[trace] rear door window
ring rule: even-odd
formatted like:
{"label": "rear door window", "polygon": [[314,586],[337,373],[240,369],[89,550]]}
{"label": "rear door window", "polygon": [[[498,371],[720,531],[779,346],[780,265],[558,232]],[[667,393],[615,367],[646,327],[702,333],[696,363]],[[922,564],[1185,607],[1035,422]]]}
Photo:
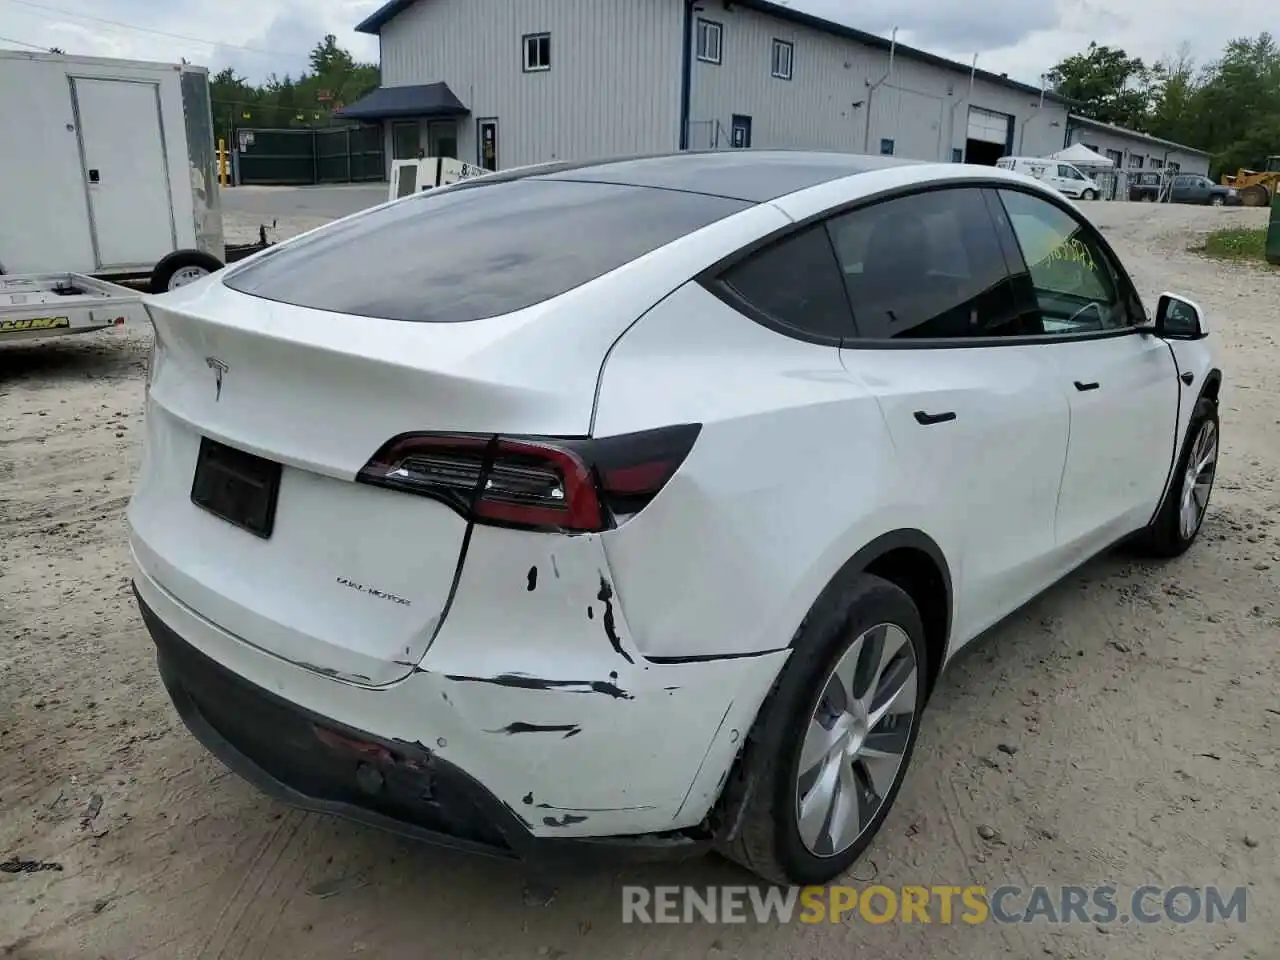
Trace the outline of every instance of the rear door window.
{"label": "rear door window", "polygon": [[1040,332],[1024,327],[1025,318],[1016,311],[1011,277],[983,191],[973,188],[953,188],[925,192],[879,203],[832,218],[828,226],[847,287],[859,339],[876,340],[907,338],[947,339],[1017,336]]}
{"label": "rear door window", "polygon": [[299,306],[366,317],[425,322],[462,322],[510,313],[552,299],[690,233],[751,206],[748,202],[699,194],[611,184],[541,180],[529,177],[424,193],[333,224],[228,272],[223,283],[242,293]]}

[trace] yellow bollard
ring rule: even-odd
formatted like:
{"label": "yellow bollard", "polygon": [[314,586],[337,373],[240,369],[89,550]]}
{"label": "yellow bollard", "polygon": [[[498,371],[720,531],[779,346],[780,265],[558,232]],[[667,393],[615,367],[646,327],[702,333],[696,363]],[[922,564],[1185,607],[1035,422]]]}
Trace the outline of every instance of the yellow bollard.
{"label": "yellow bollard", "polygon": [[219,138],[217,150],[218,160],[219,182],[222,187],[226,187],[228,179],[226,147],[224,138]]}

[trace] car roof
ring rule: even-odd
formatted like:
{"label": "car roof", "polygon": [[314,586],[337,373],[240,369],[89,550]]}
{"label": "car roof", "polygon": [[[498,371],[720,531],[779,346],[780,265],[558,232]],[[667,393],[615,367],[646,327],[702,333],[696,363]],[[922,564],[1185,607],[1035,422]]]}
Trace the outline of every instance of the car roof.
{"label": "car roof", "polygon": [[891,157],[812,151],[735,149],[723,151],[689,152],[561,165],[554,168],[530,167],[525,175],[535,179],[577,182],[589,182],[664,189],[709,195],[753,203],[765,203],[805,189],[866,172],[919,164],[920,161]]}

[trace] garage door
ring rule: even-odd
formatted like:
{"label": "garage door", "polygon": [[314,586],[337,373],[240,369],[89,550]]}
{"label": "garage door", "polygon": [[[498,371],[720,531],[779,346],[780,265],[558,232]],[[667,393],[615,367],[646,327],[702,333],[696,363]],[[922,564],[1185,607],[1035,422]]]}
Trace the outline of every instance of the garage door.
{"label": "garage door", "polygon": [[1005,146],[1008,138],[1009,115],[984,109],[970,107],[969,112],[967,139]]}

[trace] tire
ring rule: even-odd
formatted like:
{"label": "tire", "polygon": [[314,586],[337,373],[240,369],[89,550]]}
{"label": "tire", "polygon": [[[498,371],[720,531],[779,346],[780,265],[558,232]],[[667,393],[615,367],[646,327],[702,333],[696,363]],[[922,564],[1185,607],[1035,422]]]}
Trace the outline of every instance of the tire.
{"label": "tire", "polygon": [[[1207,511],[1215,477],[1220,440],[1217,402],[1201,396],[1194,409],[1170,485],[1164,500],[1150,525],[1138,535],[1133,544],[1136,551],[1147,556],[1161,558],[1174,558],[1185,552],[1197,538]],[[1189,529],[1183,523],[1184,497],[1193,480],[1187,473],[1192,456],[1200,451],[1201,433],[1207,429],[1212,432],[1212,458],[1207,475],[1207,482],[1203,489],[1203,502],[1197,501],[1199,511],[1194,523]]]}
{"label": "tire", "polygon": [[155,294],[162,294],[222,269],[223,263],[211,255],[198,250],[179,250],[164,257],[154,268],[150,282],[150,293]]}
{"label": "tire", "polygon": [[1081,199],[1087,201],[1092,201],[1097,199],[1097,192],[1091,189],[1085,189],[1081,195]]}
{"label": "tire", "polygon": [[1266,187],[1261,184],[1253,184],[1238,191],[1242,206],[1251,207],[1261,207],[1268,206],[1270,202],[1270,195]]}
{"label": "tire", "polygon": [[[726,785],[720,807],[720,824],[738,827],[735,837],[717,839],[718,852],[766,880],[783,884],[822,884],[845,872],[871,843],[898,794],[913,752],[926,695],[927,653],[921,617],[910,597],[896,585],[875,576],[860,573],[850,581],[823,593],[796,634],[792,653],[749,732],[741,758]],[[892,752],[901,756],[891,771],[888,759],[849,758],[846,749],[824,750],[827,760],[816,764],[811,770],[838,771],[840,781],[864,789],[874,783],[881,800],[873,815],[861,818],[852,842],[838,850],[825,837],[819,846],[831,848],[815,853],[799,827],[802,753],[811,728],[832,744],[853,746],[836,735],[842,728],[851,736],[868,733],[865,723],[856,731],[840,722],[853,713],[833,715],[830,682],[835,679],[842,694],[848,689],[832,673],[855,647],[869,654],[865,663],[877,659],[875,636],[883,638],[885,650],[899,649],[880,676],[887,681],[906,676],[908,656],[914,668],[911,690],[904,684],[894,703],[894,714],[870,725],[867,740],[873,745],[892,745]],[[853,794],[837,791],[833,811]],[[816,777],[808,797],[813,800],[824,778]],[[865,675],[849,671],[855,691]],[[878,702],[868,691],[865,699]]]}
{"label": "tire", "polygon": [[1221,207],[1225,205],[1225,200],[1223,196],[1219,195],[1214,195],[1210,197],[1209,205],[1217,207]]}

